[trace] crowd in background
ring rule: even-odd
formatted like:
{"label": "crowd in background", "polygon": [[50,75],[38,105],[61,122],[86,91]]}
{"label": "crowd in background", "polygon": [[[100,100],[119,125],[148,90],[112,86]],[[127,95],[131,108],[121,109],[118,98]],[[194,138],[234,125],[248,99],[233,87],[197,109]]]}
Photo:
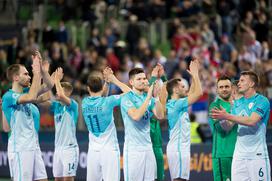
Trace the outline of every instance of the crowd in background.
{"label": "crowd in background", "polygon": [[[87,94],[86,83],[88,74],[92,69],[101,70],[108,65],[112,68],[117,78],[123,82],[128,82],[128,71],[133,67],[143,67],[148,74],[157,63],[163,64],[168,79],[175,77],[181,77],[190,82],[190,76],[186,70],[189,62],[184,58],[188,55],[198,57],[201,62],[200,76],[205,96],[213,97],[216,92],[216,77],[225,74],[236,80],[242,70],[254,69],[260,75],[261,81],[259,91],[272,98],[272,41],[269,31],[271,12],[267,0],[159,0],[130,0],[124,1],[120,0],[94,1],[82,0],[78,1],[74,0],[67,1],[57,0],[51,2],[61,15],[62,20],[58,22],[58,28],[52,28],[47,20],[40,30],[34,22],[30,22],[26,28],[27,35],[25,39],[20,36],[4,41],[0,41],[0,66],[1,82],[0,89],[2,96],[9,86],[5,73],[6,68],[13,63],[20,63],[30,67],[31,63],[31,52],[35,49],[41,49],[43,53],[43,58],[50,62],[52,72],[59,66],[63,67],[65,75],[64,80],[72,82],[74,87],[74,94],[81,97]],[[159,22],[166,21],[170,22],[167,27],[167,42],[170,46],[170,50],[166,51],[151,44],[141,28],[139,22]],[[84,49],[71,43],[71,35],[67,29],[66,22],[72,18],[74,13],[79,14],[80,19],[90,24],[89,38]],[[105,10],[113,5],[120,9],[119,13],[122,18],[108,17],[102,32],[98,24],[105,19]],[[115,87],[111,86],[111,95],[121,92]],[[123,21],[128,22],[125,30],[120,26]]]}

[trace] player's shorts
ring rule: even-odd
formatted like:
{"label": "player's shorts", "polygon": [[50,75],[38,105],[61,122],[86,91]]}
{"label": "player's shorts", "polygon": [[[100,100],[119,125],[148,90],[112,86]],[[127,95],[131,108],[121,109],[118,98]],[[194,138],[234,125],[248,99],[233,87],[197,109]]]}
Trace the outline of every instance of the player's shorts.
{"label": "player's shorts", "polygon": [[112,150],[102,149],[101,151],[97,151],[89,149],[88,151],[87,172],[87,181],[101,181],[102,179],[105,181],[119,181],[120,179],[120,154],[119,150]]}
{"label": "player's shorts", "polygon": [[79,152],[79,148],[77,147],[72,147],[74,148],[62,149],[56,149],[54,153],[53,162],[53,174],[55,178],[58,177],[72,177],[76,176],[77,166],[78,168]]}
{"label": "player's shorts", "polygon": [[154,154],[155,154],[157,169],[157,174],[156,179],[159,181],[164,180],[164,164],[163,151],[161,147],[153,147]]}
{"label": "player's shorts", "polygon": [[13,177],[12,169],[13,171],[12,167],[13,163],[14,165],[14,160],[15,156],[14,158],[15,153],[9,152],[7,152],[8,156],[9,168],[10,173],[10,177],[13,178]]}
{"label": "player's shorts", "polygon": [[266,159],[246,159],[238,160],[234,158],[233,157],[232,166],[232,180],[235,181],[249,180],[256,181],[254,180],[263,181],[271,181],[271,177],[270,162],[268,158]]}
{"label": "player's shorts", "polygon": [[180,178],[184,179],[189,180],[190,172],[190,152],[184,153],[177,151],[172,151],[167,149],[167,156],[169,168],[170,174],[172,180],[175,179]]}
{"label": "player's shorts", "polygon": [[212,160],[213,172],[213,176],[215,181],[222,181],[220,180],[226,181],[230,181],[231,179],[231,173],[232,157],[227,157],[225,158],[213,158]]}
{"label": "player's shorts", "polygon": [[156,177],[156,162],[153,150],[145,151],[128,151],[124,149],[124,176],[125,181],[154,181]]}
{"label": "player's shorts", "polygon": [[13,180],[24,180],[29,181],[36,180],[47,179],[47,175],[41,152],[40,150],[34,150],[32,151],[28,151],[16,152],[8,153],[10,169],[11,177],[13,177]]}

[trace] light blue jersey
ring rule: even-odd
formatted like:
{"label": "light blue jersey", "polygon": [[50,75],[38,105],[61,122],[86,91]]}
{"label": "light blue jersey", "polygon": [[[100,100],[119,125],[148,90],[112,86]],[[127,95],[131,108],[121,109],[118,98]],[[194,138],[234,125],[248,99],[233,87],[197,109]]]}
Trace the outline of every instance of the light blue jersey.
{"label": "light blue jersey", "polygon": [[55,131],[55,149],[66,149],[78,146],[76,136],[76,128],[78,117],[78,105],[76,101],[72,99],[70,105],[64,105],[59,102],[55,101],[54,100],[51,104],[51,111],[54,115]]}
{"label": "light blue jersey", "polygon": [[184,97],[186,98],[181,98],[177,100],[171,99],[168,101],[166,105],[168,122],[169,130],[169,138],[168,149],[172,150],[173,151],[177,151],[190,152],[190,122],[188,112],[188,97]]}
{"label": "light blue jersey", "polygon": [[31,110],[33,115],[34,121],[34,126],[37,133],[37,135],[40,127],[40,114],[39,110],[37,106],[33,104],[31,104]]}
{"label": "light blue jersey", "polygon": [[113,95],[108,97],[100,97],[102,96],[92,97],[90,96],[83,99],[82,104],[82,109],[84,120],[86,124],[89,131],[89,149],[96,150],[100,151],[103,147],[112,150],[119,150],[118,142],[117,138],[116,127],[115,128],[113,113],[114,107],[119,106],[121,98],[119,95]]}
{"label": "light blue jersey", "polygon": [[134,108],[138,109],[143,103],[146,99],[148,93],[144,93],[140,95],[132,91],[130,91],[122,97],[121,104],[121,111],[125,129],[125,145],[124,150],[145,151],[152,150],[152,144],[150,136],[150,119],[152,115],[152,109],[154,108],[155,104],[155,100],[153,97],[150,102],[147,110],[141,119],[138,121],[133,120],[128,114],[128,110],[132,108]]}
{"label": "light blue jersey", "polygon": [[39,149],[38,139],[38,135],[35,129],[35,124],[34,117],[38,116],[36,110],[34,114],[33,112],[34,108],[34,105],[30,103],[22,104],[18,104],[17,102],[19,97],[25,93],[17,93],[10,89],[9,91],[4,94],[3,99],[2,108],[6,118],[11,131],[10,130],[10,134],[8,142],[8,148],[9,152],[14,152],[27,151]]}
{"label": "light blue jersey", "polygon": [[236,100],[232,109],[232,114],[242,116],[250,116],[254,112],[261,116],[261,119],[255,126],[251,127],[238,124],[238,130],[237,139],[235,147],[234,155],[233,157],[237,159],[247,159],[268,158],[268,154],[266,140],[266,126],[268,122],[269,118],[270,110],[270,104],[267,98],[257,93],[251,97],[247,99],[248,98],[243,97],[238,100]]}

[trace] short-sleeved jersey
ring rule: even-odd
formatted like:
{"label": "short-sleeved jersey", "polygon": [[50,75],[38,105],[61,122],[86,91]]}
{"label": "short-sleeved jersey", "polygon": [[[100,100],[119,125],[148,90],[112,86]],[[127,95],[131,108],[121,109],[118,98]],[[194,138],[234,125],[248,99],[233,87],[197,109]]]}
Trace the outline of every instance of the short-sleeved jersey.
{"label": "short-sleeved jersey", "polygon": [[237,141],[236,142],[234,154],[234,159],[247,159],[264,158],[268,158],[268,153],[266,141],[266,127],[269,119],[270,111],[270,104],[267,98],[257,93],[249,98],[243,97],[236,101],[235,102],[232,110],[232,114],[242,116],[251,116],[252,113],[257,113],[262,119],[254,126],[250,126],[238,125]]}
{"label": "short-sleeved jersey", "polygon": [[128,114],[128,110],[132,108],[134,108],[138,109],[143,103],[146,99],[148,93],[138,94],[132,91],[130,91],[122,97],[121,102],[121,112],[124,123],[125,131],[125,149],[129,150],[142,151],[152,150],[152,144],[150,136],[150,119],[152,115],[152,111],[155,105],[155,100],[156,99],[152,98],[145,113],[141,119],[137,121],[133,120]]}
{"label": "short-sleeved jersey", "polygon": [[24,94],[25,93],[17,93],[10,89],[9,91],[5,93],[2,99],[2,108],[10,128],[10,134],[8,142],[8,148],[9,152],[14,152],[27,151],[39,149],[38,139],[38,135],[35,129],[34,118],[32,110],[34,105],[30,103],[22,104],[18,104],[17,102],[20,96]]}
{"label": "short-sleeved jersey", "polygon": [[34,122],[34,126],[37,133],[38,133],[40,126],[40,114],[39,110],[37,106],[33,104],[31,104],[31,108],[33,116]]}
{"label": "short-sleeved jersey", "polygon": [[76,132],[76,128],[78,117],[78,105],[76,101],[72,99],[71,100],[70,105],[64,105],[57,101],[52,101],[50,109],[53,114],[54,114],[55,132],[55,148],[65,149],[78,146],[77,145]]}
{"label": "short-sleeved jersey", "polygon": [[116,129],[114,122],[113,112],[115,107],[120,105],[121,96],[117,95],[111,95],[113,96],[103,97],[99,96],[95,97],[90,96],[83,99],[82,104],[82,109],[84,120],[86,124],[89,131],[89,149],[96,150],[101,150],[102,148],[106,148],[112,150],[119,150]]}
{"label": "short-sleeved jersey", "polygon": [[169,139],[168,148],[174,151],[179,151],[181,150],[185,152],[190,152],[190,122],[188,112],[188,97],[184,97],[186,98],[181,98],[177,100],[172,99],[168,100],[167,104],[166,105],[168,122],[169,132]]}
{"label": "short-sleeved jersey", "polygon": [[[215,120],[211,118],[209,118],[209,122],[213,135],[213,141],[212,156],[213,158],[232,157],[233,155],[234,150],[236,141],[238,124],[235,124],[230,131],[226,131],[221,127],[220,122],[219,120]],[[210,111],[214,108],[218,108],[219,110],[222,106],[229,114],[231,111],[231,103],[225,101],[220,98],[215,98],[217,99],[213,102],[212,102],[209,108],[209,112]]]}
{"label": "short-sleeved jersey", "polygon": [[[34,126],[37,133],[38,133],[38,132],[40,128],[40,112],[38,106],[34,104],[31,104],[31,108],[34,120]],[[25,87],[27,88],[23,88],[23,93],[28,93],[30,89],[29,87]]]}

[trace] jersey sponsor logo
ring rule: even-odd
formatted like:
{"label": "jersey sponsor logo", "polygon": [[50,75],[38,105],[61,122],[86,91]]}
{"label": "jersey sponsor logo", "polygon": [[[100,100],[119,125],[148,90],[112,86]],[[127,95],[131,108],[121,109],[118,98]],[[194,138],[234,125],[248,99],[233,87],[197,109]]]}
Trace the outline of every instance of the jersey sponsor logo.
{"label": "jersey sponsor logo", "polygon": [[249,110],[250,109],[253,107],[254,103],[249,103],[248,106]]}
{"label": "jersey sponsor logo", "polygon": [[256,110],[261,113],[264,114],[264,112],[261,108],[257,108]]}
{"label": "jersey sponsor logo", "polygon": [[116,99],[120,99],[120,95],[114,95],[115,100]]}
{"label": "jersey sponsor logo", "polygon": [[255,155],[260,156],[262,155],[262,153],[258,153]]}
{"label": "jersey sponsor logo", "polygon": [[248,116],[245,110],[242,110],[239,115],[242,116]]}
{"label": "jersey sponsor logo", "polygon": [[57,123],[61,122],[62,116],[61,114],[58,115],[57,116],[56,114],[55,119]]}

